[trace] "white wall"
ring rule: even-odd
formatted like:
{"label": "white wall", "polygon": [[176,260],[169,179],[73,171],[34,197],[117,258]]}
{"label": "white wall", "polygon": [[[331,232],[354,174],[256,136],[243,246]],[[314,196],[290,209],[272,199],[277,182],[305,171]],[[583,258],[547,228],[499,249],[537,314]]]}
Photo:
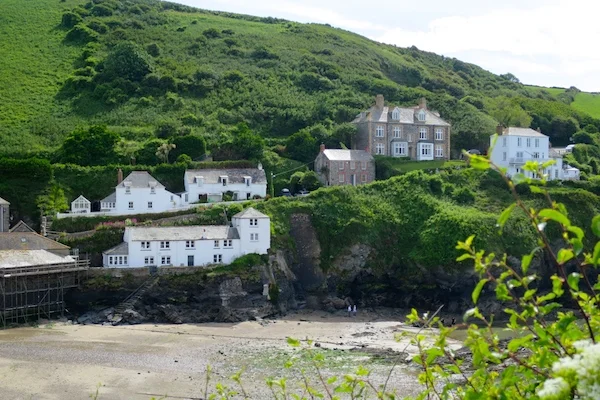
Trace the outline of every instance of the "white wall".
{"label": "white wall", "polygon": [[[266,183],[260,184],[252,183],[248,186],[242,183],[230,184],[229,183],[225,186],[222,184],[211,184],[204,183],[201,185],[185,182],[186,192],[182,196],[182,203],[186,204],[198,202],[199,196],[205,194],[223,193],[230,191],[238,194],[238,200],[246,200],[249,193],[249,199],[256,195],[262,197],[266,197]],[[187,193],[187,201],[186,199],[186,195]]]}
{"label": "white wall", "polygon": [[[132,187],[129,194],[126,193],[126,188],[117,187],[116,190],[116,207],[113,213],[120,214],[137,214],[153,212],[163,212],[176,209],[179,205],[181,200],[179,196],[171,193],[162,188],[156,188],[154,194],[151,193],[151,188],[138,188]],[[133,209],[129,208],[129,202],[133,202]],[[148,208],[148,202],[152,202],[152,208]]]}
{"label": "white wall", "polygon": [[[262,254],[266,254],[270,246],[270,218],[257,218],[258,226],[250,226],[250,218],[233,218],[232,222],[233,226],[237,228],[241,239],[241,255],[255,253]],[[252,241],[250,235],[257,232],[258,236],[258,241]]]}

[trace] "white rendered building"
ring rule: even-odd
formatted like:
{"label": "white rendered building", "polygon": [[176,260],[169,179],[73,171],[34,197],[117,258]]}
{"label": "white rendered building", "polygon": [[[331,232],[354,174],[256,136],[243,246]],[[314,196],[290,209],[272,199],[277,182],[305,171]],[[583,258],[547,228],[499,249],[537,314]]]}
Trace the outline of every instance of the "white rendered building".
{"label": "white rendered building", "polygon": [[[495,165],[506,168],[508,177],[521,173],[531,178],[538,178],[537,174],[529,171],[525,171],[523,168],[527,161],[534,161],[540,163],[544,163],[553,159],[555,163],[544,171],[547,175],[549,180],[575,179],[571,177],[575,175],[574,171],[569,171],[569,177],[565,177],[565,169],[572,168],[567,165],[563,165],[563,159],[551,150],[548,136],[541,133],[530,128],[523,128],[515,127],[503,128],[499,126],[497,131],[498,137],[490,155],[490,159]],[[494,136],[490,138],[490,144],[493,144]]]}
{"label": "white rendered building", "polygon": [[210,169],[186,170],[184,177],[185,192],[181,195],[182,199],[182,204],[189,204],[201,202],[217,202],[222,201],[223,194],[227,192],[233,192],[233,200],[249,200],[257,196],[262,198],[266,196],[267,186],[267,181],[265,172],[260,164],[257,168],[229,169]]}
{"label": "white rendered building", "polygon": [[229,264],[237,258],[244,255],[253,253],[266,254],[270,246],[270,218],[251,207],[233,216],[231,225],[213,226],[140,227],[126,227],[122,244],[103,252],[103,266],[107,268],[129,268],[151,266],[202,266],[212,264]]}

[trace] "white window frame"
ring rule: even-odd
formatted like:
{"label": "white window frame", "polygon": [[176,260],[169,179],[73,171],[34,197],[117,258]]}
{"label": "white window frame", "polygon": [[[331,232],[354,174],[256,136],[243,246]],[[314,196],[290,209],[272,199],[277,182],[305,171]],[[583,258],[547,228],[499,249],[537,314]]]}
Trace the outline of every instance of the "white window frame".
{"label": "white window frame", "polygon": [[392,114],[392,119],[395,120],[399,120],[400,118],[400,113],[398,109],[395,109]]}
{"label": "white window frame", "polygon": [[384,137],[385,128],[381,125],[377,125],[376,128],[376,137]]}
{"label": "white window frame", "polygon": [[444,145],[436,145],[435,148],[435,157],[444,157],[443,146]]}
{"label": "white window frame", "polygon": [[377,143],[376,146],[376,154],[379,155],[385,155],[385,144],[381,143]]}
{"label": "white window frame", "polygon": [[393,137],[396,138],[400,138],[401,136],[401,130],[400,126],[395,126],[393,129]]}
{"label": "white window frame", "polygon": [[420,145],[421,152],[420,156],[432,156],[433,152],[433,145],[429,143],[424,143]]}
{"label": "white window frame", "polygon": [[419,128],[419,140],[427,140],[427,129],[426,127],[423,127]]}
{"label": "white window frame", "polygon": [[250,241],[251,241],[255,242],[259,240],[258,238],[258,236],[259,238],[258,233],[251,233],[250,236]]}
{"label": "white window frame", "polygon": [[519,159],[523,159],[524,157],[524,153],[522,152],[516,152],[516,158]]}
{"label": "white window frame", "polygon": [[161,265],[170,265],[171,263],[171,256],[162,256],[161,259]]}
{"label": "white window frame", "polygon": [[131,194],[131,189],[130,187],[126,187],[125,190],[125,194]]}
{"label": "white window frame", "polygon": [[160,248],[161,250],[168,249],[166,250],[170,249],[170,241],[161,241],[160,244]]}
{"label": "white window frame", "polygon": [[128,209],[134,209],[134,203],[135,202],[132,201],[128,202]]}
{"label": "white window frame", "polygon": [[344,183],[345,181],[345,175],[343,174],[338,174],[338,179],[339,183]]}
{"label": "white window frame", "polygon": [[531,138],[526,138],[526,147],[531,147]]}
{"label": "white window frame", "polygon": [[408,145],[406,142],[393,142],[393,156],[396,157],[402,157],[407,155]]}
{"label": "white window frame", "polygon": [[506,161],[507,159],[507,152],[503,152],[503,161]]}
{"label": "white window frame", "polygon": [[226,248],[232,248],[233,246],[232,239],[227,239],[223,241],[223,247]]}
{"label": "white window frame", "polygon": [[214,248],[220,248],[220,240],[214,240]]}
{"label": "white window frame", "polygon": [[149,201],[147,205],[148,205],[148,209],[152,209],[153,207],[153,202]]}
{"label": "white window frame", "polygon": [[258,225],[258,219],[256,218],[251,218],[250,221],[250,226],[253,227],[257,227]]}
{"label": "white window frame", "polygon": [[149,256],[144,258],[144,264],[147,265],[153,265],[154,263],[154,258],[153,256]]}
{"label": "white window frame", "polygon": [[340,170],[344,170],[345,166],[345,162],[343,161],[338,161],[338,169]]}
{"label": "white window frame", "polygon": [[155,187],[151,187],[150,190],[150,194],[156,194],[156,189]]}
{"label": "white window frame", "polygon": [[507,147],[507,138],[505,137],[503,137],[503,147]]}
{"label": "white window frame", "polygon": [[521,147],[522,145],[522,138],[518,137],[517,140],[517,147]]}
{"label": "white window frame", "polygon": [[532,158],[535,159],[540,159],[540,154],[539,152],[535,152],[532,154]]}
{"label": "white window frame", "polygon": [[362,173],[361,176],[361,181],[362,183],[366,183],[367,181],[367,175],[366,173]]}
{"label": "white window frame", "polygon": [[213,258],[213,262],[216,263],[222,263],[222,254],[214,254]]}
{"label": "white window frame", "polygon": [[424,110],[422,110],[418,113],[417,117],[419,121],[425,121],[426,117],[426,114]]}
{"label": "white window frame", "polygon": [[113,265],[113,256],[108,256],[108,263],[109,265]]}
{"label": "white window frame", "polygon": [[195,249],[195,241],[193,240],[187,240],[185,243],[186,250],[187,249]]}
{"label": "white window frame", "polygon": [[535,146],[536,148],[539,147],[540,141],[537,137],[535,140]]}
{"label": "white window frame", "polygon": [[367,163],[368,162],[365,161],[361,162],[361,164],[362,170],[366,170],[367,168]]}
{"label": "white window frame", "polygon": [[144,250],[150,250],[150,241],[142,241],[141,244],[141,249]]}
{"label": "white window frame", "polygon": [[351,170],[355,170],[356,168],[356,163],[355,161],[351,161],[350,164],[350,168]]}
{"label": "white window frame", "polygon": [[444,140],[444,133],[443,128],[436,128],[435,131],[435,140]]}

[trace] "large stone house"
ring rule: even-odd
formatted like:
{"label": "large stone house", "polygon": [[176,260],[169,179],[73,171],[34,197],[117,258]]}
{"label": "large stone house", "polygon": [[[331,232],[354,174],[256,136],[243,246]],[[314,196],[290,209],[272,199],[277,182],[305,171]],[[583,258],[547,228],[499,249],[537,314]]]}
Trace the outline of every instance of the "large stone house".
{"label": "large stone house", "polygon": [[328,149],[322,144],[318,155],[315,161],[315,171],[323,185],[327,186],[342,185],[354,185],[370,183],[375,180],[375,163],[371,154],[363,150],[336,150]]}
{"label": "large stone house", "polygon": [[352,122],[356,125],[358,130],[354,148],[366,150],[372,154],[396,157],[405,157],[415,160],[447,160],[450,156],[450,143],[451,125],[440,117],[439,113],[428,109],[425,98],[421,98],[418,106],[406,108],[390,105],[385,106],[383,95],[377,95],[375,105],[369,109],[360,113]]}

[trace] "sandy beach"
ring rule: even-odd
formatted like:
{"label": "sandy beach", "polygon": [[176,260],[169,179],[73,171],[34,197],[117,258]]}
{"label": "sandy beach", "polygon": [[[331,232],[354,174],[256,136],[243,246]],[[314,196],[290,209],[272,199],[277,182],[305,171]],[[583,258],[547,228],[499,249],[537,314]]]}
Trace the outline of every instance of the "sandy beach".
{"label": "sandy beach", "polygon": [[[0,388],[3,399],[87,399],[98,390],[98,399],[149,399],[153,397],[175,399],[200,399],[204,397],[207,364],[214,370],[210,388],[220,381],[235,390],[240,389],[229,377],[244,367],[243,380],[244,388],[251,399],[273,398],[265,382],[266,378],[299,377],[299,369],[312,370],[307,361],[297,361],[295,367],[288,369],[283,367],[287,360],[299,353],[287,344],[287,337],[315,340],[320,346],[314,350],[323,352],[328,360],[329,368],[323,372],[326,377],[354,372],[357,366],[363,365],[372,371],[372,381],[377,384],[383,384],[395,356],[375,357],[369,352],[375,349],[390,349],[414,352],[412,346],[406,346],[408,339],[395,340],[396,336],[402,332],[413,334],[418,330],[405,326],[397,321],[383,320],[365,315],[352,318],[317,312],[291,315],[278,320],[251,321],[234,324],[163,325],[146,324],[121,326],[73,325],[62,322],[53,322],[37,327],[25,327],[0,331]],[[417,370],[401,363],[395,369],[389,384],[402,396],[418,393]],[[302,389],[295,383],[290,383],[290,390],[301,395]]]}

